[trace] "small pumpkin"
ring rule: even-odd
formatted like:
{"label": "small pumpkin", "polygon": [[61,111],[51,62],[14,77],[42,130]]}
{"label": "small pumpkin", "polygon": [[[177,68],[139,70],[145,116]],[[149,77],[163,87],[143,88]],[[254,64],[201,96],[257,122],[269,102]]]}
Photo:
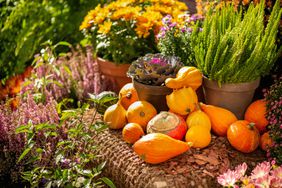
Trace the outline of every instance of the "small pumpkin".
{"label": "small pumpkin", "polygon": [[147,125],[150,120],[157,114],[157,110],[155,109],[153,105],[146,101],[137,101],[130,105],[127,111],[126,116],[128,120],[129,123],[136,123],[142,126],[143,130],[146,130]]}
{"label": "small pumpkin", "polygon": [[189,129],[186,134],[185,139],[187,142],[191,142],[193,144],[192,147],[195,148],[204,148],[208,146],[210,144],[211,140],[211,135],[210,130],[205,127],[201,126],[194,126],[190,128]]}
{"label": "small pumpkin", "polygon": [[260,146],[262,150],[267,151],[269,147],[271,147],[273,143],[273,140],[270,138],[269,133],[270,132],[266,132],[261,136],[260,141]]}
{"label": "small pumpkin", "polygon": [[196,67],[188,66],[183,66],[178,72],[176,76],[176,78],[167,78],[165,81],[165,85],[169,88],[175,89],[179,89],[185,87],[190,87],[194,90],[196,90],[202,83],[202,73]]}
{"label": "small pumpkin", "polygon": [[187,126],[185,120],[181,117],[169,112],[160,112],[159,114],[152,118],[149,122],[147,126],[147,133],[156,133],[156,132],[165,134],[175,139],[182,140],[184,137],[187,131]]}
{"label": "small pumpkin", "polygon": [[268,122],[265,116],[266,112],[266,101],[262,99],[259,100],[255,101],[247,108],[247,109],[245,113],[245,120],[246,120],[250,122],[254,122],[257,128],[261,133],[265,132],[266,128],[266,127],[268,124]]}
{"label": "small pumpkin", "polygon": [[135,102],[139,100],[137,92],[133,86],[133,83],[129,83],[125,85],[124,85],[121,89],[119,93],[119,98],[120,102],[125,109],[127,110],[130,105]]}
{"label": "small pumpkin", "polygon": [[181,115],[186,115],[194,111],[195,107],[195,106],[198,102],[198,99],[196,94],[194,90],[190,87],[186,88],[184,88],[176,90],[174,90],[171,94],[166,96],[166,98],[167,104],[170,110]]}
{"label": "small pumpkin", "polygon": [[194,126],[200,126],[204,127],[208,130],[210,131],[211,129],[211,122],[207,114],[200,109],[197,110],[193,112],[187,117],[186,121],[188,128],[190,128]]}
{"label": "small pumpkin", "polygon": [[126,124],[122,131],[123,140],[127,142],[128,143],[132,144],[134,143],[141,138],[144,134],[144,132],[142,128],[139,124],[135,123],[130,123]]}
{"label": "small pumpkin", "polygon": [[127,122],[126,117],[126,111],[120,103],[118,103],[113,105],[108,108],[107,109],[104,114],[103,120],[109,125],[109,128],[114,129],[120,129],[124,127]]}
{"label": "small pumpkin", "polygon": [[216,135],[221,136],[226,136],[227,131],[230,125],[236,121],[237,121],[237,117],[230,111],[226,109],[219,107],[214,106],[212,105],[208,105],[201,103],[200,102],[201,108],[208,116],[211,122],[211,126],[212,130]]}
{"label": "small pumpkin", "polygon": [[255,126],[254,123],[251,123],[245,120],[238,120],[230,125],[227,132],[227,138],[231,145],[236,149],[244,153],[248,153],[252,152],[258,147],[260,140],[260,136],[259,132]]}
{"label": "small pumpkin", "polygon": [[185,152],[189,150],[190,146],[191,143],[188,143],[171,138],[171,137],[161,133],[152,133],[144,136],[140,139],[133,145],[133,149],[136,154],[146,162],[152,164],[157,164],[168,160]]}

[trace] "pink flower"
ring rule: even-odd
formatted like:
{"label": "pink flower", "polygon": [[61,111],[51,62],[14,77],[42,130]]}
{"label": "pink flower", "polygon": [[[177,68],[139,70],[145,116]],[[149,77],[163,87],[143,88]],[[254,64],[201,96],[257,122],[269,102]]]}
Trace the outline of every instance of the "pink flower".
{"label": "pink flower", "polygon": [[269,188],[271,186],[271,182],[273,178],[271,176],[267,175],[265,175],[265,176],[257,178],[254,182],[256,188]]}
{"label": "pink flower", "polygon": [[247,164],[246,163],[242,163],[242,164],[237,166],[235,169],[236,175],[237,175],[237,179],[240,179],[244,176],[247,169]]}
{"label": "pink flower", "polygon": [[259,164],[253,169],[251,177],[252,180],[255,180],[259,178],[262,178],[269,175],[269,174],[271,167],[270,163],[265,161],[266,162],[263,162]]}
{"label": "pink flower", "polygon": [[238,179],[237,176],[238,178],[238,174],[234,171],[228,170],[227,172],[223,174],[218,177],[217,178],[218,183],[222,185],[223,186],[228,186],[226,187],[233,186],[234,186]]}

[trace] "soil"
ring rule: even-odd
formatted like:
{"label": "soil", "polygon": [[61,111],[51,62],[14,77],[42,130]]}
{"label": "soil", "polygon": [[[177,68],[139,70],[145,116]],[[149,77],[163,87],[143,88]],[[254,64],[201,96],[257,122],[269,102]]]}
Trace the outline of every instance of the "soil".
{"label": "soil", "polygon": [[[185,153],[179,156],[160,164],[156,165],[147,164],[134,153],[130,145],[126,143],[122,140],[121,130],[107,130],[97,135],[94,138],[99,148],[99,162],[108,161],[104,171],[104,175],[110,178],[114,182],[117,187],[126,188],[137,188],[154,187],[159,188],[168,187],[170,188],[175,187],[179,188],[184,187],[220,187],[216,180],[216,177],[230,168],[233,168],[239,164],[245,162],[249,165],[249,170],[253,168],[257,163],[266,159],[264,153],[259,149],[250,154],[244,154],[237,151],[231,147],[226,138],[220,137],[212,136],[212,141],[209,147],[200,150],[198,149],[192,149]],[[87,119],[91,119],[91,114],[85,118]]]}

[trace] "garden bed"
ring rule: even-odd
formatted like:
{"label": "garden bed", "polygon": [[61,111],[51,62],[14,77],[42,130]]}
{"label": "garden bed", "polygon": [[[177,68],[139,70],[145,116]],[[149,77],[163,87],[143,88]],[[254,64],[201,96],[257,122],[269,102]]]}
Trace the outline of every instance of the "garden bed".
{"label": "garden bed", "polygon": [[[104,172],[106,176],[110,177],[117,187],[137,188],[138,187],[203,187],[220,187],[216,180],[216,177],[231,168],[233,168],[237,165],[244,162],[253,167],[259,162],[265,160],[264,153],[259,149],[250,154],[243,154],[233,149],[228,142],[226,138],[213,136],[211,144],[206,148],[201,150],[193,149],[177,157],[158,165],[151,165],[144,162],[134,153],[130,145],[124,142],[122,139],[121,131],[107,130],[102,133],[97,135],[94,139],[99,147],[100,162],[107,161],[107,164]],[[90,121],[93,113],[89,112],[85,117],[85,121]]]}

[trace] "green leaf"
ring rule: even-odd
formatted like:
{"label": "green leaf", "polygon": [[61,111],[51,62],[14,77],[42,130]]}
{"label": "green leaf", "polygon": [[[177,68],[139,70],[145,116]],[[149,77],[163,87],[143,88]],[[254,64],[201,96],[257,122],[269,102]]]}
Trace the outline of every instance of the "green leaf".
{"label": "green leaf", "polygon": [[19,162],[30,152],[34,145],[34,143],[29,144],[28,146],[23,152],[20,156],[17,162]]}
{"label": "green leaf", "polygon": [[106,177],[102,177],[104,178],[100,178],[105,184],[111,188],[116,188],[116,187],[112,181],[108,178]]}
{"label": "green leaf", "polygon": [[54,44],[54,48],[58,47],[59,46],[66,46],[70,47],[73,46],[69,43],[65,41],[62,41],[58,42],[55,46]]}
{"label": "green leaf", "polygon": [[17,127],[15,131],[16,134],[30,132],[29,127],[31,126],[27,125],[24,125]]}

